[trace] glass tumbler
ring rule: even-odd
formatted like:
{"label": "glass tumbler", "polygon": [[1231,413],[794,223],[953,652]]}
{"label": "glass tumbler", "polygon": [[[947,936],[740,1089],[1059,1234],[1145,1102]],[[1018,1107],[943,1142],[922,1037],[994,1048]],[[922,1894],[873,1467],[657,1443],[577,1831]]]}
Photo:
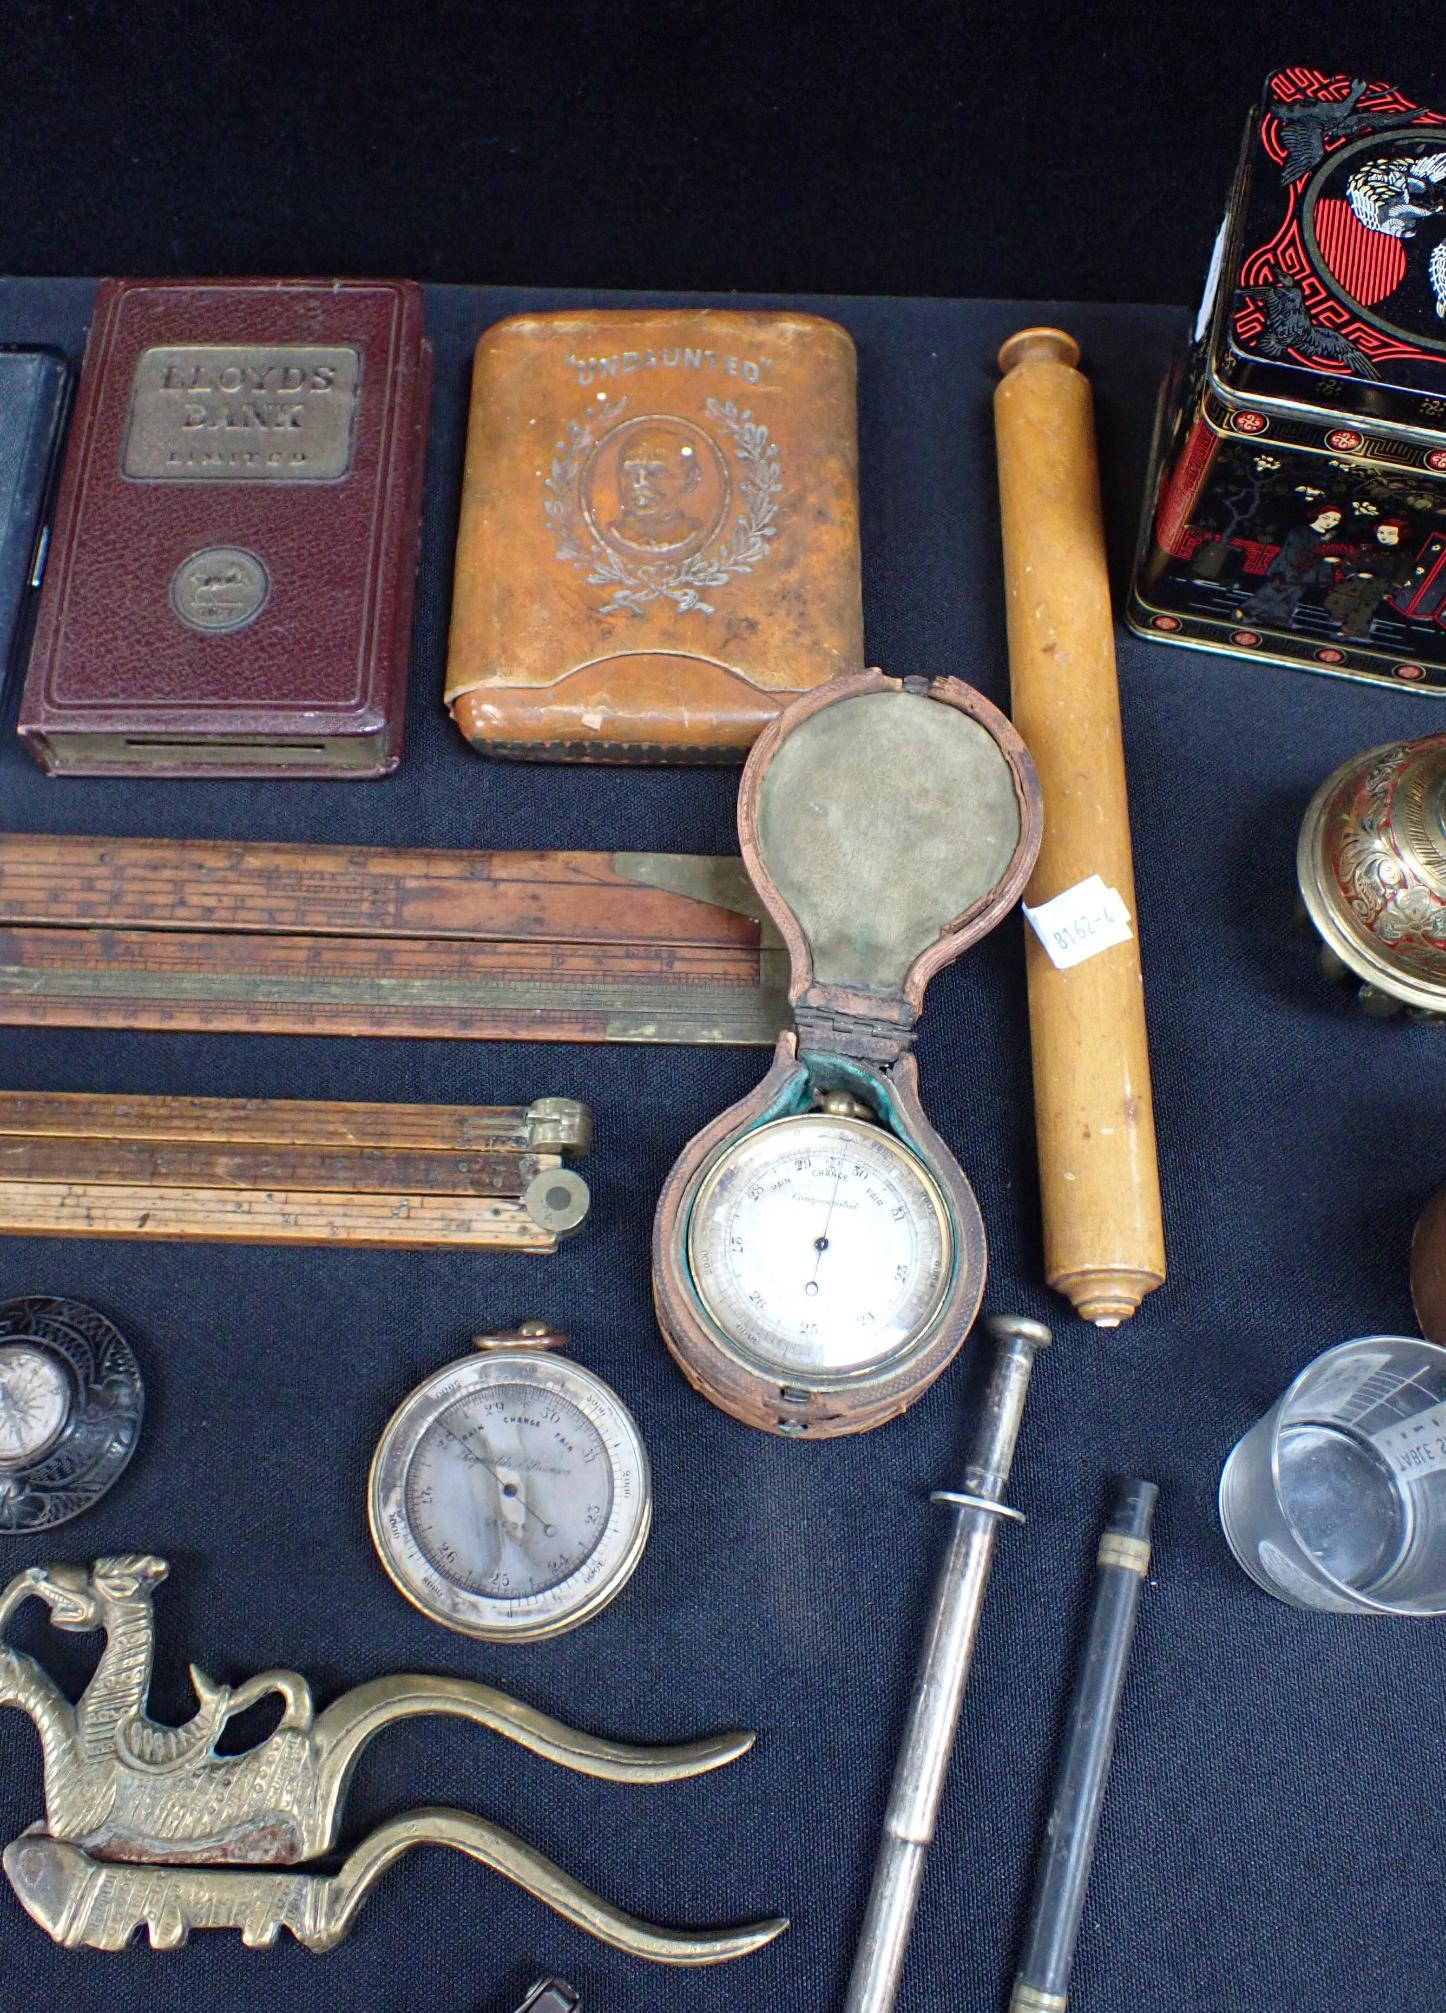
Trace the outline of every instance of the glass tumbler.
{"label": "glass tumbler", "polygon": [[1223,1467],[1219,1491],[1220,1523],[1238,1563],[1264,1590],[1292,1606],[1359,1614],[1428,1616],[1446,1613],[1446,1349],[1414,1338],[1383,1336],[1350,1341],[1328,1350],[1305,1367],[1274,1406],[1238,1442]]}

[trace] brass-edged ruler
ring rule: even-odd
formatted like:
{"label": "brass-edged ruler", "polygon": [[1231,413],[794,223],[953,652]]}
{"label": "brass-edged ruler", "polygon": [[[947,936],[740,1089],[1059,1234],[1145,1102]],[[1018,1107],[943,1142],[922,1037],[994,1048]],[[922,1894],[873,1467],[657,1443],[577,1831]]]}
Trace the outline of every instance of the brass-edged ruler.
{"label": "brass-edged ruler", "polygon": [[787,960],[738,859],[642,853],[395,851],[373,848],[0,835],[0,1023],[218,1031],[771,1045],[786,1020]]}
{"label": "brass-edged ruler", "polygon": [[543,1097],[526,1107],[469,1107],[0,1091],[0,1229],[11,1234],[405,1248],[505,1248],[546,1254],[584,1221],[590,1204],[587,1185],[563,1160],[587,1151],[592,1131],[589,1109],[570,1097]]}

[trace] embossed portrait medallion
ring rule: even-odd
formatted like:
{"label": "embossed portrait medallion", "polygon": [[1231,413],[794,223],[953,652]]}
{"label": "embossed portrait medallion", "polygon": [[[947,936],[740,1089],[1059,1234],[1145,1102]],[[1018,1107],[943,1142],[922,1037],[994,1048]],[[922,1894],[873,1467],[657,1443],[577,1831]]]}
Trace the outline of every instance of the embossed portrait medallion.
{"label": "embossed portrait medallion", "polygon": [[707,399],[706,412],[717,433],[677,414],[630,414],[626,397],[598,404],[558,442],[545,483],[544,509],[554,536],[556,558],[584,571],[590,583],[611,590],[600,611],[639,613],[649,604],[665,598],[681,611],[714,612],[703,591],[726,587],[735,576],[751,573],[767,556],[776,528],[783,481],[779,451],[764,424],[732,400]]}
{"label": "embossed portrait medallion", "polygon": [[727,465],[717,444],[693,422],[673,416],[642,416],[623,421],[602,439],[591,453],[581,475],[580,498],[584,514],[595,536],[626,555],[645,559],[663,555],[678,558],[695,551],[716,532],[730,499],[731,484]]}

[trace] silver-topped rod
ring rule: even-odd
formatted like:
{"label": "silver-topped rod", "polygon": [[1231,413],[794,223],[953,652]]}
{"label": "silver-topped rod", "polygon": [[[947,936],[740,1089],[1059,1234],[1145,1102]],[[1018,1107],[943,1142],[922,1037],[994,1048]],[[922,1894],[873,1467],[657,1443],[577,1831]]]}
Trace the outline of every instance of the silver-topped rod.
{"label": "silver-topped rod", "polygon": [[956,1521],[938,1580],[907,1723],[885,1815],[884,1829],[844,2013],[888,2013],[895,2005],[929,1845],[932,1840],[971,1662],[1000,1519],[1023,1521],[1021,1514],[1003,1502],[1036,1353],[1052,1340],[1046,1325],[1021,1316],[996,1316],[984,1324],[999,1349],[985,1395],[984,1411],[962,1489],[935,1491],[932,1500],[950,1507]]}

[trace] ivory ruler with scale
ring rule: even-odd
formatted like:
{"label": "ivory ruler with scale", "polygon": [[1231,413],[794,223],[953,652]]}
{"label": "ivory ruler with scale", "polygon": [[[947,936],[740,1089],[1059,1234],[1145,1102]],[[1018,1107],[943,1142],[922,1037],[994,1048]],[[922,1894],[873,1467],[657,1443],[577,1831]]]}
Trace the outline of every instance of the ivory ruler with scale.
{"label": "ivory ruler with scale", "polygon": [[786,1019],[787,961],[738,859],[647,853],[395,851],[365,847],[0,834],[0,1023],[212,1031],[771,1045]]}

